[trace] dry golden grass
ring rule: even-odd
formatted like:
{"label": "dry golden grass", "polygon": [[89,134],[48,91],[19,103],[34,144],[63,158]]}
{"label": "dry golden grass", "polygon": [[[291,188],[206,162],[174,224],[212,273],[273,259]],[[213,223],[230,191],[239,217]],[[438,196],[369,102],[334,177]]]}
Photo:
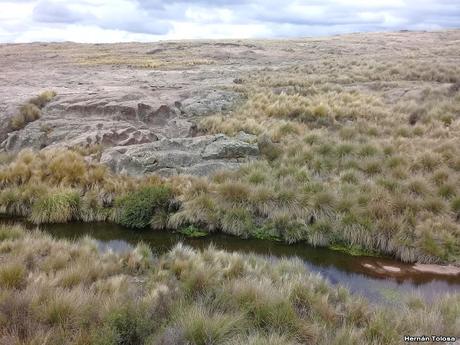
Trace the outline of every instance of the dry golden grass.
{"label": "dry golden grass", "polygon": [[[110,172],[107,167],[100,164],[90,163],[76,150],[59,149],[39,151],[25,150],[21,151],[14,160],[0,167],[0,211],[3,213],[28,217],[31,221],[38,224],[43,223],[69,222],[74,220],[93,221],[119,220],[118,213],[124,209],[115,206],[115,201],[135,191],[166,185],[166,181],[154,176],[139,178],[132,178],[125,176],[118,176]],[[172,198],[177,188],[170,188]]]}
{"label": "dry golden grass", "polygon": [[171,59],[154,59],[148,56],[131,55],[117,55],[109,53],[108,54],[94,55],[90,55],[81,57],[76,60],[76,64],[83,66],[99,66],[104,65],[133,68],[144,69],[164,69],[187,68],[199,65],[208,65],[216,63],[210,59],[177,58]]}
{"label": "dry golden grass", "polygon": [[28,123],[36,120],[40,118],[41,114],[41,109],[53,99],[56,95],[55,91],[46,91],[35,97],[30,99],[24,104],[20,107],[19,112],[10,119],[10,123],[13,130],[18,130],[24,127]]}
{"label": "dry golden grass", "polygon": [[[460,105],[459,30],[434,33],[387,33],[282,41],[246,41],[262,64],[238,75],[234,88],[246,99],[230,112],[202,118],[199,126],[203,132],[235,135],[241,131],[256,134],[261,156],[260,161],[244,166],[236,172],[222,172],[206,179],[175,177],[162,182],[172,186],[179,210],[170,214],[158,213],[151,222],[155,228],[192,226],[213,231],[222,231],[245,237],[277,238],[290,242],[305,241],[313,245],[343,245],[364,251],[390,254],[407,261],[442,262],[460,263],[460,229],[458,205],[460,178]],[[80,197],[78,220],[117,220],[119,215],[112,210],[115,199],[147,185],[159,183],[113,175],[101,166],[87,163],[81,156],[94,151],[76,148],[72,153],[24,153],[11,163],[9,157],[0,171],[0,209],[7,213],[31,216],[34,204],[38,220],[60,219],[36,205],[66,204],[63,220],[74,219],[73,212],[62,196],[74,192]],[[211,60],[223,49],[219,42],[168,42],[149,52],[150,47],[126,44],[97,46],[83,45],[55,45],[45,49],[65,49],[69,56],[83,63],[104,64],[135,67],[176,68],[208,59],[225,69],[229,66],[226,61]],[[241,58],[239,51],[228,59],[230,64]],[[231,42],[233,47],[244,42]]]}
{"label": "dry golden grass", "polygon": [[300,260],[292,259],[271,260],[254,255],[230,253],[210,248],[200,251],[179,245],[160,257],[155,257],[147,246],[141,244],[126,254],[100,253],[94,240],[87,238],[74,242],[56,240],[38,231],[32,232],[16,227],[2,226],[0,245],[0,344],[84,345],[193,344],[238,345],[255,344],[348,344],[363,343],[388,345],[400,343],[404,334],[436,334],[457,335],[460,315],[458,294],[443,297],[430,305],[413,296],[398,309],[380,306],[375,308],[365,300],[352,296],[344,287],[331,287],[321,278],[308,272]]}
{"label": "dry golden grass", "polygon": [[[364,46],[368,49],[360,59],[319,52],[314,61],[254,72],[243,78],[244,82],[236,88],[247,96],[246,102],[229,114],[203,118],[201,128],[206,132],[234,135],[241,131],[256,134],[259,138],[259,147],[268,164],[260,168],[260,163],[254,163],[235,172],[215,177],[199,197],[206,200],[210,210],[203,210],[201,203],[198,214],[219,213],[217,221],[208,228],[223,228],[232,233],[222,220],[234,213],[234,205],[227,203],[222,187],[239,191],[238,207],[245,209],[252,227],[244,235],[263,232],[283,238],[289,242],[305,240],[315,245],[327,245],[336,242],[391,254],[408,261],[447,262],[460,263],[460,226],[457,212],[451,201],[458,196],[460,181],[460,94],[457,85],[460,78],[458,63],[459,48],[453,44],[428,46],[420,41],[394,40],[400,52],[378,56],[370,39],[362,37],[357,42],[351,37],[315,41],[316,45],[352,51]],[[181,219],[181,224],[196,220],[195,194],[185,192],[184,205],[175,219]],[[438,225],[443,231],[428,230],[427,220]],[[330,195],[326,200],[323,195],[326,189]],[[303,43],[306,50],[310,47],[308,41]],[[413,54],[414,49],[424,53],[419,55]],[[277,225],[280,219],[285,219],[282,226]],[[240,225],[234,223],[234,230],[240,229]],[[454,31],[450,40],[456,40]]]}

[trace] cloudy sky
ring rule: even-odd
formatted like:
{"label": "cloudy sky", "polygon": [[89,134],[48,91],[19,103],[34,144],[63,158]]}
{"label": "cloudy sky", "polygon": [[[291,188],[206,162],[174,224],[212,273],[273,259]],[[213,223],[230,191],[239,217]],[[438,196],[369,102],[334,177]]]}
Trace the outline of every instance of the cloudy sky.
{"label": "cloudy sky", "polygon": [[421,30],[430,30],[460,27],[460,0],[282,0],[89,0],[0,0],[0,42],[63,41],[92,42],[145,41],[164,39],[281,37],[314,36],[366,31],[383,31],[404,29]]}

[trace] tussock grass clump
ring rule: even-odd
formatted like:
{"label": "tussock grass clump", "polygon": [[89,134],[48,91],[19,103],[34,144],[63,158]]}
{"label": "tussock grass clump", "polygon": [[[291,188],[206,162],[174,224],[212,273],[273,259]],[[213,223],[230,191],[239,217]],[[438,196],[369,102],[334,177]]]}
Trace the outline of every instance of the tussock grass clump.
{"label": "tussock grass clump", "polygon": [[101,345],[124,344],[129,345],[144,344],[152,332],[149,322],[148,317],[142,309],[143,305],[137,306],[134,304],[127,304],[119,307],[115,307],[110,310],[105,317],[104,326],[95,337],[94,344]]}
{"label": "tussock grass clump", "polygon": [[460,218],[460,197],[457,197],[451,201],[451,208],[452,210],[456,215],[458,221]]}
{"label": "tussock grass clump", "polygon": [[[395,154],[393,150],[379,150],[374,144],[355,145],[353,149],[343,149],[343,143],[311,137],[307,141],[311,147],[306,162],[302,161],[304,154],[296,152],[292,155],[288,146],[275,161],[251,163],[236,171],[218,175],[204,187],[201,179],[199,191],[193,185],[188,189],[183,190],[181,198],[183,202],[178,213],[171,216],[169,225],[175,228],[192,224],[210,231],[218,230],[242,237],[281,239],[289,243],[305,241],[314,246],[338,246],[351,249],[360,248],[358,252],[381,252],[393,254],[404,260],[433,262],[436,251],[427,256],[423,250],[415,251],[408,257],[398,247],[398,238],[406,236],[421,245],[423,236],[416,228],[429,215],[454,225],[447,228],[454,242],[458,240],[457,214],[451,212],[447,204],[456,197],[456,187],[450,183],[452,172],[442,167],[434,171],[417,168],[415,177],[408,179],[407,158]],[[446,246],[445,251],[439,251],[438,261],[458,262],[458,251],[452,246],[441,240],[439,246]]]}
{"label": "tussock grass clump", "polygon": [[33,223],[38,224],[49,222],[52,223],[65,223],[77,219],[79,213],[80,201],[80,196],[78,192],[71,190],[62,190],[53,192],[53,191],[48,195],[38,198],[36,202],[33,204],[30,218]]}
{"label": "tussock grass clump", "polygon": [[242,315],[218,312],[211,312],[206,306],[192,305],[192,306],[178,312],[177,327],[184,329],[184,338],[193,344],[214,344],[223,343],[237,332],[243,332],[245,327],[243,322],[244,318]]}
{"label": "tussock grass clump", "polygon": [[8,264],[4,265],[0,268],[0,286],[3,288],[10,289],[14,288],[17,289],[22,287],[25,283],[25,268],[22,264],[13,262]]}
{"label": "tussock grass clump", "polygon": [[[89,237],[76,242],[58,241],[40,232],[25,232],[23,236],[6,240],[9,251],[4,250],[6,243],[0,243],[2,262],[0,270],[0,337],[2,341],[27,344],[95,344],[99,345],[178,344],[213,344],[218,345],[239,344],[341,344],[345,341],[359,339],[363,343],[391,344],[398,343],[403,335],[419,331],[446,334],[455,334],[459,320],[460,297],[455,293],[429,304],[413,297],[404,308],[376,307],[352,295],[343,287],[332,287],[319,276],[310,274],[299,259],[276,260],[251,254],[230,253],[212,248],[197,251],[179,244],[161,257],[153,257],[149,248],[142,244],[132,251],[124,254],[100,253],[94,247],[94,243]],[[81,272],[73,275],[72,282],[62,280],[71,272]]]}
{"label": "tussock grass clump", "polygon": [[24,231],[20,226],[16,226],[0,225],[0,241],[11,240],[19,239],[20,238],[24,236]]}
{"label": "tussock grass clump", "polygon": [[[157,210],[157,216],[162,211],[167,211],[169,204],[166,199],[172,199],[173,189],[158,177],[133,178],[114,175],[104,166],[86,161],[81,154],[72,150],[58,149],[37,152],[30,150],[22,150],[13,161],[0,168],[0,211],[12,215],[18,215],[27,217],[36,224],[45,223],[67,222],[75,220],[92,221],[103,221],[108,220],[123,221],[126,225],[132,221],[148,225],[154,214],[153,210]],[[156,227],[166,224],[167,220],[161,217],[153,221]],[[122,213],[124,220],[119,220]],[[139,195],[131,195],[138,191]],[[136,197],[140,197],[136,205]]]}
{"label": "tussock grass clump", "polygon": [[49,90],[42,93],[37,96],[30,99],[29,99],[28,103],[33,104],[39,108],[40,109],[41,109],[54,99],[53,98],[58,94],[54,91]]}
{"label": "tussock grass clump", "polygon": [[10,120],[11,126],[13,130],[18,130],[22,128],[29,123],[35,121],[41,117],[41,109],[45,107],[57,94],[53,91],[46,91],[35,97],[30,99],[24,104],[20,108],[18,114],[14,115]]}

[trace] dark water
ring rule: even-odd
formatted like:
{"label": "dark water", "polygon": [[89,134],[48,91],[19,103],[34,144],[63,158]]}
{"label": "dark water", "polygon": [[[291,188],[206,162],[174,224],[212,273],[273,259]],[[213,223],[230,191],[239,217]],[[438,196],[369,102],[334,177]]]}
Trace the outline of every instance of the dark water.
{"label": "dark water", "polygon": [[[253,253],[276,257],[296,257],[301,258],[310,271],[319,273],[331,283],[346,286],[353,292],[362,295],[375,302],[398,303],[412,293],[416,293],[428,300],[440,295],[450,292],[460,292],[460,275],[446,275],[417,272],[412,266],[390,258],[356,257],[340,252],[324,248],[314,248],[305,244],[298,244],[290,245],[269,241],[250,239],[242,239],[222,234],[215,234],[202,238],[188,238],[180,234],[147,230],[140,231],[127,229],[116,224],[104,223],[71,223],[69,224],[59,224],[43,225],[39,227],[44,231],[51,234],[56,238],[75,239],[88,235],[96,240],[100,249],[104,251],[109,250],[120,252],[132,249],[137,243],[141,241],[149,245],[155,253],[161,254],[167,251],[176,244],[180,242],[198,249],[207,247],[211,244],[218,248],[236,252]],[[383,266],[391,266],[397,268],[399,272],[389,272],[377,268]]]}

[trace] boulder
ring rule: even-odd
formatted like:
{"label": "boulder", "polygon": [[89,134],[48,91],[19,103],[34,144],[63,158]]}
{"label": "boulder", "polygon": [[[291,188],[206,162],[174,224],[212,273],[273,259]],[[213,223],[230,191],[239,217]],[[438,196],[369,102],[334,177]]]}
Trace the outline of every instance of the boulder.
{"label": "boulder", "polygon": [[224,159],[241,158],[247,156],[253,156],[258,155],[258,147],[254,145],[248,143],[237,139],[231,139],[223,135],[216,135],[213,141],[210,142],[205,148],[202,155],[203,159]]}
{"label": "boulder", "polygon": [[104,151],[101,158],[101,162],[109,166],[114,172],[132,175],[141,175],[149,173],[155,173],[167,176],[181,173],[202,176],[211,174],[219,169],[236,169],[243,163],[255,159],[259,153],[257,145],[248,143],[234,138],[230,138],[222,134],[196,137],[170,139],[166,138],[150,143],[111,148]]}

